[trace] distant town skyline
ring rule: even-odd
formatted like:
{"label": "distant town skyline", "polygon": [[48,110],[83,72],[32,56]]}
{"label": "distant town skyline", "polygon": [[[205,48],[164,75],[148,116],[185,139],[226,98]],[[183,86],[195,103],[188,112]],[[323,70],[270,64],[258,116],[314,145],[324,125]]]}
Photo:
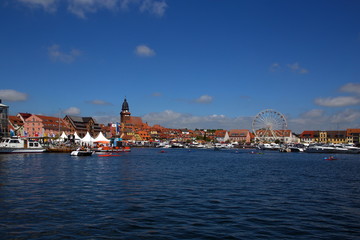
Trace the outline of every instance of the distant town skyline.
{"label": "distant town skyline", "polygon": [[101,123],[118,122],[124,96],[128,99],[131,115],[140,117],[151,125],[158,124],[169,128],[250,129],[254,116],[264,109],[273,109],[285,115],[290,129],[298,133],[304,130],[330,130],[360,127],[360,2],[355,0],[343,1],[278,0],[274,1],[257,0],[253,1],[220,1],[128,0],[88,1],[70,0],[66,1],[52,0],[4,0],[0,6],[0,53],[0,99],[8,106],[11,115],[23,112],[52,116],[67,115],[92,116]]}

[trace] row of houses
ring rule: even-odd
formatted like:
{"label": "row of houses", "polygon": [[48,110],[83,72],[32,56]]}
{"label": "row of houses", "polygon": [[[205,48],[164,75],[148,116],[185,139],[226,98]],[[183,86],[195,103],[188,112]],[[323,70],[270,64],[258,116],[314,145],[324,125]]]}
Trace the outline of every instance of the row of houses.
{"label": "row of houses", "polygon": [[98,135],[102,130],[102,125],[98,124],[92,117],[87,117],[69,116],[67,115],[63,118],[26,113],[19,113],[15,116],[8,116],[9,126],[9,130],[12,135],[28,137],[47,137],[54,138],[59,136],[63,131],[67,134],[73,134],[75,131],[81,137],[85,136],[87,132],[93,135]]}
{"label": "row of houses", "polygon": [[[0,103],[0,132],[1,136],[12,135],[31,137],[48,137],[55,138],[60,136],[63,131],[66,135],[77,133],[80,137],[84,137],[88,131],[92,137],[96,138],[101,131],[106,138],[119,137],[126,141],[130,141],[134,142],[141,141],[166,141],[189,142],[196,140],[219,142],[236,142],[240,144],[248,144],[260,141],[255,136],[264,135],[261,141],[274,141],[270,135],[268,140],[263,130],[258,130],[254,134],[246,129],[219,130],[199,129],[192,130],[186,129],[172,129],[163,127],[159,125],[150,126],[142,121],[141,117],[131,116],[128,103],[125,98],[120,115],[120,122],[116,123],[110,123],[106,125],[97,123],[95,119],[91,117],[84,117],[67,115],[63,118],[26,113],[19,113],[15,116],[8,116],[7,109],[9,107]],[[352,143],[359,144],[360,129],[346,129],[348,130],[328,131],[304,131],[299,135],[294,134],[291,130],[285,130],[277,131],[276,134],[278,136],[277,141],[287,143],[312,143],[316,142],[323,143]]]}
{"label": "row of houses", "polygon": [[321,131],[320,130],[314,131],[303,131],[300,135],[300,141],[303,143],[323,143],[344,144],[348,144],[346,143],[355,144],[359,144],[360,129],[349,129],[345,130],[341,130]]}
{"label": "row of houses", "polygon": [[198,129],[194,130],[184,129],[172,129],[163,127],[159,125],[150,126],[146,123],[142,122],[141,118],[137,117],[130,117],[122,123],[110,123],[106,125],[97,123],[92,117],[87,117],[71,116],[67,115],[63,118],[26,113],[18,113],[17,115],[8,117],[9,125],[9,129],[12,135],[27,137],[46,137],[55,138],[60,136],[62,132],[68,135],[76,132],[80,137],[84,137],[88,131],[92,137],[96,137],[101,131],[107,138],[120,137],[127,141],[155,141],[162,140],[184,142],[196,140],[223,142],[230,142],[249,143],[253,140],[253,135],[250,131],[245,129],[221,130],[210,130]]}
{"label": "row of houses", "polygon": [[[70,134],[76,132],[80,137],[84,137],[88,131],[92,137],[96,137],[101,131],[107,138],[118,137],[124,138],[123,140],[135,142],[140,141],[167,141],[190,142],[194,140],[210,141],[215,142],[236,142],[240,144],[249,144],[255,141],[255,135],[247,129],[217,130],[213,130],[197,129],[193,130],[185,129],[172,129],[163,127],[159,125],[150,126],[146,123],[143,123],[140,117],[129,117],[122,123],[110,123],[107,125],[97,123],[92,117],[66,116],[62,118],[25,113],[20,113],[15,116],[9,116],[9,126],[10,130],[14,135],[32,137],[57,137],[63,132]],[[289,130],[283,130],[279,135],[280,142],[291,143],[332,143],[336,144],[349,143],[359,144],[360,129],[346,129],[348,130],[326,131],[311,131],[307,130],[298,135],[294,134]]]}

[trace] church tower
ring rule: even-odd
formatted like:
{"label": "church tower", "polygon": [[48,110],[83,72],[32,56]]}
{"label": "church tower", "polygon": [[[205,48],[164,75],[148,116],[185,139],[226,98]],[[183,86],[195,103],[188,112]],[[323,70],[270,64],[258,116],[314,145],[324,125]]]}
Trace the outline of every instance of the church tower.
{"label": "church tower", "polygon": [[125,96],[124,101],[122,105],[122,110],[120,114],[120,121],[122,126],[123,126],[127,123],[125,122],[129,122],[131,113],[129,111],[129,107],[128,103],[126,99],[126,98]]}

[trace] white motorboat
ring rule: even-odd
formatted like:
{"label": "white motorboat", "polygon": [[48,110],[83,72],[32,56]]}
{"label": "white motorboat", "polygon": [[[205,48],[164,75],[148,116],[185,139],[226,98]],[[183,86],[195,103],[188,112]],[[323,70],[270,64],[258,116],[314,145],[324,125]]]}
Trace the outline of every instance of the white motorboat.
{"label": "white motorboat", "polygon": [[84,149],[86,150],[80,148],[76,149],[78,150],[72,151],[70,155],[73,156],[90,156],[95,152],[88,149]]}
{"label": "white motorboat", "polygon": [[5,138],[1,139],[0,144],[0,153],[41,153],[46,151],[46,149],[38,142],[30,139],[17,137],[12,137],[10,138]]}
{"label": "white motorboat", "polygon": [[360,149],[346,147],[331,145],[310,145],[305,151],[305,152],[312,153],[348,153],[353,154],[360,153]]}
{"label": "white motorboat", "polygon": [[262,150],[280,150],[280,145],[276,143],[265,143],[258,146],[258,148]]}

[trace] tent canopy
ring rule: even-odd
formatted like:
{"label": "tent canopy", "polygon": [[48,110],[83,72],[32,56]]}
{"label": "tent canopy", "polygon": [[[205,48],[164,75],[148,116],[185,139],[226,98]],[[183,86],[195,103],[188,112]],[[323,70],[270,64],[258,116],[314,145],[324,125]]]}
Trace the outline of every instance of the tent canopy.
{"label": "tent canopy", "polygon": [[85,136],[81,140],[82,143],[93,143],[94,141],[94,137],[93,139],[88,131]]}
{"label": "tent canopy", "polygon": [[108,143],[111,141],[107,139],[102,133],[101,131],[98,136],[94,139],[94,142],[103,143]]}
{"label": "tent canopy", "polygon": [[67,139],[67,136],[64,131],[63,131],[60,137],[58,138],[63,139]]}
{"label": "tent canopy", "polygon": [[80,140],[81,139],[77,133],[76,131],[74,134],[75,141],[76,140]]}

